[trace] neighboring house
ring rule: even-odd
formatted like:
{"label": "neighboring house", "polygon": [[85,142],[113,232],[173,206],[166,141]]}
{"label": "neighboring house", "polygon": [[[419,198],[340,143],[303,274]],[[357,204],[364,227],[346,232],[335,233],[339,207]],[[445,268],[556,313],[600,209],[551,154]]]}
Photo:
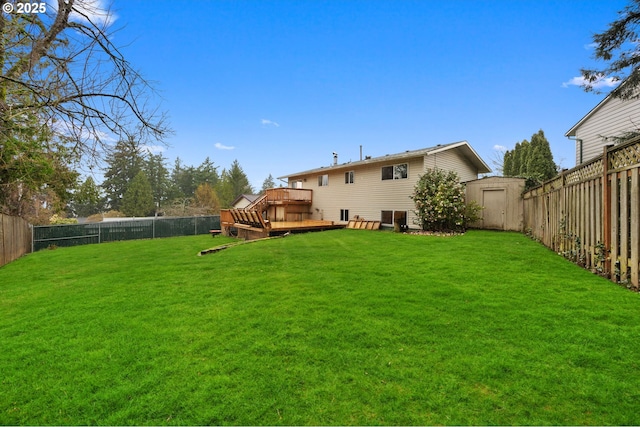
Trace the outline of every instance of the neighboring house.
{"label": "neighboring house", "polygon": [[334,165],[291,174],[278,179],[287,179],[290,188],[313,189],[313,199],[308,219],[341,222],[345,222],[356,217],[371,220],[381,221],[383,226],[392,226],[396,221],[413,228],[415,204],[410,197],[419,178],[426,170],[435,168],[456,172],[462,182],[478,179],[478,175],[492,171],[466,141],[454,143],[379,157],[341,164],[337,163],[337,156],[334,155]]}
{"label": "neighboring house", "polygon": [[243,209],[251,204],[255,201],[262,196],[258,195],[246,194],[242,194],[235,199],[232,204],[232,207],[236,209]]}
{"label": "neighboring house", "polygon": [[630,132],[640,130],[640,99],[626,100],[615,98],[610,94],[590,111],[564,135],[576,142],[576,165],[590,160],[602,154],[604,146],[616,143],[615,138],[623,137]]}

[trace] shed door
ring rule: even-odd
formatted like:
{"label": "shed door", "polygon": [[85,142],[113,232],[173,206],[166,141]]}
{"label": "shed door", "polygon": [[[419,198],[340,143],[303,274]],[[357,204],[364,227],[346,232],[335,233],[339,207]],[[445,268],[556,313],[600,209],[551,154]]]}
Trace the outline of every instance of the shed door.
{"label": "shed door", "polygon": [[483,204],[484,208],[482,213],[483,217],[483,227],[489,229],[493,229],[504,230],[505,220],[506,197],[504,189],[493,189],[491,190],[483,190]]}

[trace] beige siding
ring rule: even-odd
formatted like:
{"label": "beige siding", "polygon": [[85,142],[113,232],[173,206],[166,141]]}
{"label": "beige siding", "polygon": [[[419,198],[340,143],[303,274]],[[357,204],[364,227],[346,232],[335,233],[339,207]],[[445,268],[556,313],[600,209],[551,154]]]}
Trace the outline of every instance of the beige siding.
{"label": "beige siding", "polygon": [[[302,177],[298,176],[290,182],[301,180],[303,188],[313,190],[313,202],[310,219],[327,220],[340,222],[340,209],[348,209],[350,220],[356,215],[367,220],[381,220],[381,211],[407,211],[407,226],[417,228],[415,224],[414,203],[410,197],[419,178],[428,167],[437,167],[444,170],[453,170],[459,175],[462,181],[477,180],[477,174],[473,165],[453,150],[430,155],[391,161],[356,165],[352,170],[342,164],[336,171],[329,167],[325,170]],[[408,177],[404,179],[382,180],[382,166],[408,163]],[[328,186],[318,186],[318,176],[328,173]],[[345,184],[345,172],[354,171],[354,184]]]}
{"label": "beige siding", "polygon": [[467,159],[455,150],[449,150],[445,151],[426,155],[424,164],[425,170],[438,168],[439,169],[456,172],[459,177],[461,182],[464,182],[477,179],[478,175],[477,170]]}
{"label": "beige siding", "polygon": [[[613,143],[603,141],[603,137],[613,137],[622,136],[625,132],[635,130],[640,127],[640,100],[623,101],[616,98],[611,98],[581,124],[576,130],[576,139],[582,140],[583,148],[583,152],[582,161],[585,162],[601,155],[603,151],[603,146]],[[576,142],[576,164],[580,164],[580,143]]]}
{"label": "beige siding", "polygon": [[[322,219],[340,222],[340,209],[349,209],[349,219],[357,215],[368,220],[381,220],[381,210],[407,211],[407,224],[412,227],[414,216],[413,211],[414,207],[413,201],[409,197],[412,193],[418,178],[423,170],[423,157],[385,163],[379,162],[368,165],[362,165],[355,169],[341,169],[337,171],[326,170],[321,173],[303,178],[303,188],[313,189],[313,204],[311,208],[311,219]],[[408,163],[408,179],[382,180],[382,167],[401,163]],[[325,173],[329,175],[329,186],[318,186],[318,176]],[[354,171],[354,184],[345,184],[345,172]]]}

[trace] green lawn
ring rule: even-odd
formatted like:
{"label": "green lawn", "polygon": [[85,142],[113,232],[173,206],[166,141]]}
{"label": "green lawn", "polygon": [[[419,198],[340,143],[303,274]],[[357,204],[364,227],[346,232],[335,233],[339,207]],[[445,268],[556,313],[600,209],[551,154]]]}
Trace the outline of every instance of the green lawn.
{"label": "green lawn", "polygon": [[41,251],[0,268],[0,424],[75,425],[79,424],[140,425],[260,424],[265,425],[439,424],[452,425],[592,424],[609,425],[640,424],[640,296],[581,269],[520,234],[477,231],[454,237],[419,236],[356,230],[335,230],[257,242],[198,257],[198,251],[228,240],[203,236],[114,243]]}

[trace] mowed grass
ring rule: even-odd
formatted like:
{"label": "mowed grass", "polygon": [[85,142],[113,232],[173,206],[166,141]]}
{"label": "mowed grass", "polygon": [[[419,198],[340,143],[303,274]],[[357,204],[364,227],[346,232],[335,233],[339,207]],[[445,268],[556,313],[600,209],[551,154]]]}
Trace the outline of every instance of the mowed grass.
{"label": "mowed grass", "polygon": [[636,425],[640,423],[640,296],[581,269],[520,234],[477,231],[454,237],[437,237],[338,229],[242,245],[198,258],[197,252],[228,240],[204,236],[115,243],[42,251],[0,268],[0,424],[75,425],[192,425],[215,424],[268,425],[434,425],[559,425]]}

